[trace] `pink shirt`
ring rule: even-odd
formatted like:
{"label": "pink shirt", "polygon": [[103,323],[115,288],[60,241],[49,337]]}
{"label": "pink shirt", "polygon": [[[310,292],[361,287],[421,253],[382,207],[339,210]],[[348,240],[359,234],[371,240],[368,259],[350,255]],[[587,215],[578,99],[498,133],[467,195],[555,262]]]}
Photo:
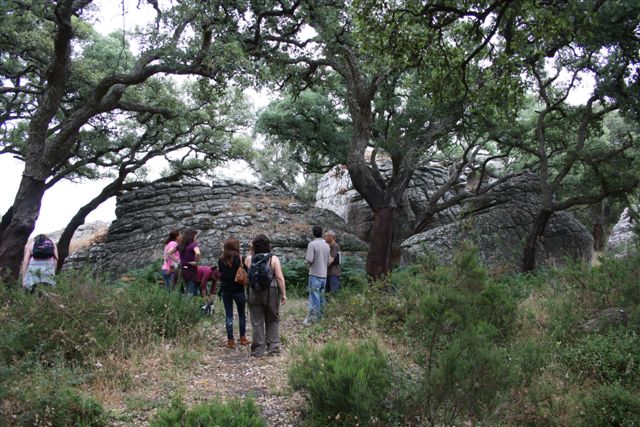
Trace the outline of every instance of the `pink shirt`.
{"label": "pink shirt", "polygon": [[177,249],[178,243],[175,241],[171,241],[165,245],[164,250],[164,262],[162,266],[162,270],[169,271],[172,263],[180,263],[180,255]]}

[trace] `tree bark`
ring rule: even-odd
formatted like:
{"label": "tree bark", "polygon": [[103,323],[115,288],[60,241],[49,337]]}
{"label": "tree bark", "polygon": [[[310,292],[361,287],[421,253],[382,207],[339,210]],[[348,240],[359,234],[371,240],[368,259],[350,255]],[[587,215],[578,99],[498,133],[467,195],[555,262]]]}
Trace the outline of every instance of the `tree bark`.
{"label": "tree bark", "polygon": [[74,234],[78,227],[84,224],[86,217],[100,205],[111,197],[117,195],[117,190],[113,191],[110,187],[106,187],[100,194],[85,205],[81,207],[78,211],[72,218],[66,226],[57,244],[58,254],[56,273],[59,273],[64,265],[65,261],[69,254],[70,244]]}
{"label": "tree bark", "polygon": [[385,207],[374,209],[374,214],[373,225],[370,233],[369,246],[366,262],[366,271],[369,276],[374,279],[379,279],[388,274],[391,268],[391,253],[393,238],[393,221],[395,210],[393,207]]}
{"label": "tree bark", "polygon": [[45,181],[33,178],[24,173],[12,207],[12,216],[10,221],[3,233],[0,242],[0,279],[7,281],[18,280],[24,248],[30,235],[33,230],[40,211],[41,203],[45,190]]}
{"label": "tree bark", "polygon": [[13,214],[13,206],[11,206],[3,216],[1,221],[0,224],[0,241],[2,240],[2,236],[4,232],[7,228],[9,224],[11,221]]}
{"label": "tree bark", "polygon": [[594,244],[593,249],[596,251],[602,251],[604,246],[604,236],[603,232],[604,218],[604,214],[603,203],[599,202],[591,207],[591,213],[593,225],[593,236]]}
{"label": "tree bark", "polygon": [[522,272],[526,272],[533,271],[536,266],[536,248],[543,235],[547,224],[553,213],[553,210],[541,210],[538,214],[534,223],[534,225],[524,248],[522,262]]}

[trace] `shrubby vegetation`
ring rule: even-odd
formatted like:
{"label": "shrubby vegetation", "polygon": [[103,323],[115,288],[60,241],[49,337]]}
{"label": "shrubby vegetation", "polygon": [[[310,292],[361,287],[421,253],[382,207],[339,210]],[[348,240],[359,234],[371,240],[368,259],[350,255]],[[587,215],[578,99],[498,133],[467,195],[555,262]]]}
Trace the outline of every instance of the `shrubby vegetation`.
{"label": "shrubby vegetation", "polygon": [[97,357],[113,354],[127,355],[132,350],[155,340],[177,338],[202,317],[196,301],[185,298],[176,293],[168,294],[153,282],[145,279],[146,271],[134,273],[130,278],[131,282],[105,283],[104,279],[93,279],[85,275],[68,275],[60,279],[57,288],[43,289],[40,295],[27,295],[21,290],[0,286],[0,298],[3,302],[0,317],[3,327],[0,331],[0,391],[0,424],[18,425],[104,425],[107,417],[100,404],[80,391],[78,386],[89,383],[96,377],[92,363]]}
{"label": "shrubby vegetation", "polygon": [[[290,295],[299,295],[306,296],[308,291],[308,281],[309,267],[303,259],[293,259],[283,263],[282,268],[286,280],[287,292]],[[345,256],[344,261],[341,265],[341,279],[340,283],[342,288],[361,289],[367,285],[363,259],[353,256]]]}
{"label": "shrubby vegetation", "polygon": [[[632,425],[640,422],[640,360],[639,257],[622,260],[603,260],[595,267],[576,266],[530,274],[506,275],[490,272],[479,265],[473,247],[460,251],[449,266],[438,265],[428,257],[371,285],[364,285],[364,274],[355,266],[345,266],[345,285],[338,297],[330,298],[324,323],[306,330],[307,343],[295,349],[288,379],[292,392],[297,391],[306,399],[305,422],[311,425],[457,425],[468,423],[495,425]],[[168,341],[173,343],[203,341],[201,329],[191,327],[202,319],[198,301],[163,292],[152,268],[134,272],[116,282],[79,275],[66,275],[56,289],[45,289],[39,297],[0,287],[3,304],[0,310],[0,423],[8,425],[109,425],[114,419],[87,390],[97,381],[107,381],[124,390],[133,382],[125,370],[96,368],[96,361],[115,355],[123,361],[137,350]],[[264,425],[254,401],[211,402],[189,409],[178,399],[154,418],[155,425],[184,424]],[[285,272],[290,287],[306,289],[306,272],[301,265],[288,264]],[[601,315],[608,312],[625,314],[609,319]]]}
{"label": "shrubby vegetation", "polygon": [[392,378],[389,374],[389,366],[385,356],[374,342],[361,342],[351,348],[345,342],[331,342],[318,352],[303,347],[299,351],[296,361],[289,372],[289,380],[293,390],[305,390],[310,405],[312,418],[320,425],[336,425],[377,424],[389,416],[388,407],[384,403],[389,394]]}
{"label": "shrubby vegetation", "polygon": [[[523,275],[492,275],[479,265],[473,248],[459,252],[450,266],[438,266],[427,258],[416,264],[398,271],[373,286],[353,292],[348,288],[328,306],[327,322],[338,328],[331,333],[338,336],[354,336],[369,340],[373,336],[389,350],[368,355],[367,365],[383,364],[389,369],[380,369],[392,384],[383,395],[368,395],[392,415],[383,424],[456,425],[468,422],[496,425],[527,424],[634,425],[640,417],[637,380],[640,376],[640,350],[637,277],[640,272],[640,257],[619,261],[604,260],[600,266],[593,268],[578,266]],[[304,383],[300,365],[293,365],[289,381],[295,389],[301,389],[308,399],[310,419],[317,420],[319,414],[335,416],[340,410],[326,407],[339,383],[355,382],[360,372],[353,368],[351,378],[338,376],[333,366],[352,366],[349,351],[336,352],[333,342],[315,354],[310,347],[302,351],[304,363],[315,368],[304,371]],[[601,327],[590,330],[583,325],[603,310],[612,307],[627,312],[626,322],[603,322]],[[375,415],[359,419],[360,425],[377,425]]]}
{"label": "shrubby vegetation", "polygon": [[252,399],[245,399],[244,401],[234,400],[225,403],[214,401],[199,405],[189,410],[188,410],[180,398],[175,398],[172,402],[171,406],[165,410],[159,412],[150,425],[154,427],[193,426],[214,426],[237,427],[262,427],[266,425],[260,415],[259,410]]}

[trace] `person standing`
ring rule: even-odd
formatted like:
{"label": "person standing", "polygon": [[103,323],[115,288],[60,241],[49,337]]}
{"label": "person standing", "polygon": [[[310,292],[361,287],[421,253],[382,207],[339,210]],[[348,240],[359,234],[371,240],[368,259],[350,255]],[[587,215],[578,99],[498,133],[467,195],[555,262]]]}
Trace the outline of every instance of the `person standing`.
{"label": "person standing", "polygon": [[308,245],[306,253],[305,260],[309,266],[309,277],[308,281],[309,293],[308,314],[303,323],[305,326],[311,322],[316,321],[321,317],[324,304],[324,290],[326,283],[330,249],[328,244],[322,237],[322,227],[315,225],[312,229],[314,239]]}
{"label": "person standing", "polygon": [[332,230],[327,230],[324,235],[324,239],[329,246],[330,250],[329,255],[329,264],[327,274],[327,281],[325,291],[333,294],[337,293],[340,288],[341,264],[340,247],[336,241],[336,233]]}
{"label": "person standing", "polygon": [[166,292],[171,292],[173,285],[175,276],[180,264],[180,255],[178,249],[180,238],[180,233],[175,229],[170,231],[168,239],[165,242],[164,251],[163,249],[164,262],[162,266],[162,277],[164,281]]}
{"label": "person standing", "polygon": [[197,266],[201,256],[198,242],[197,241],[197,232],[190,228],[184,231],[183,236],[180,253],[181,276],[186,285],[186,292],[188,296],[198,296],[198,287],[196,286],[197,274]]}
{"label": "person standing", "polygon": [[28,242],[24,249],[24,253],[22,265],[22,278],[23,286],[27,292],[34,293],[36,287],[41,285],[52,286],[56,286],[55,273],[58,256],[57,247],[49,237],[41,233]]}
{"label": "person standing", "polygon": [[225,311],[227,339],[226,347],[231,349],[235,348],[235,341],[233,333],[233,304],[235,303],[238,313],[240,340],[239,343],[245,345],[249,344],[246,334],[246,295],[244,286],[235,281],[236,274],[242,263],[240,252],[239,241],[233,237],[229,237],[224,243],[222,256],[218,261],[218,269],[220,273],[221,291],[221,295]]}
{"label": "person standing", "polygon": [[286,304],[286,285],[280,262],[277,256],[271,254],[271,246],[268,237],[262,234],[255,237],[251,242],[252,254],[246,257],[245,266],[250,272],[250,278],[253,265],[258,280],[264,273],[271,278],[268,288],[261,290],[256,290],[250,284],[249,291],[248,304],[251,317],[252,333],[251,356],[256,357],[261,357],[266,353],[270,355],[280,354],[279,323],[279,306]]}

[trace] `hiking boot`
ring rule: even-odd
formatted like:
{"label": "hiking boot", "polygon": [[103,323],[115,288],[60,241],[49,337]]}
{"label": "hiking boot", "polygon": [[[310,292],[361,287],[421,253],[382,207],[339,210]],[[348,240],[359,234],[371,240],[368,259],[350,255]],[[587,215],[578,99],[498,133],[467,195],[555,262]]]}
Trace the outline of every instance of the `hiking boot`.
{"label": "hiking boot", "polygon": [[244,346],[250,344],[250,342],[247,338],[246,336],[241,336],[240,339],[240,344]]}
{"label": "hiking boot", "polygon": [[229,339],[226,344],[226,347],[232,349],[236,348],[235,347],[235,343],[234,339]]}

